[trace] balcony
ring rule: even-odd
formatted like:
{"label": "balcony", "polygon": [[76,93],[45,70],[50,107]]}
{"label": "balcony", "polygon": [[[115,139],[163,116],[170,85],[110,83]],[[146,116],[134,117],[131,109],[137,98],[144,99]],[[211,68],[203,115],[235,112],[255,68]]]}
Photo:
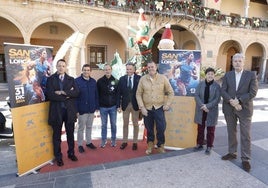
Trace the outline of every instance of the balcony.
{"label": "balcony", "polygon": [[[118,11],[131,12],[138,12],[139,7],[145,9],[145,14],[157,16],[162,16],[169,17],[172,19],[189,19],[204,22],[204,24],[209,23],[228,27],[232,27],[257,30],[268,31],[268,20],[264,20],[260,18],[254,17],[250,18],[246,17],[242,17],[239,15],[227,15],[223,14],[218,10],[201,6],[201,2],[198,0],[192,0],[192,2],[175,0],[160,1],[140,0],[48,0],[45,2],[58,3],[63,3],[81,6],[91,6],[114,10]],[[36,1],[40,1],[44,2],[44,0],[34,0]]]}

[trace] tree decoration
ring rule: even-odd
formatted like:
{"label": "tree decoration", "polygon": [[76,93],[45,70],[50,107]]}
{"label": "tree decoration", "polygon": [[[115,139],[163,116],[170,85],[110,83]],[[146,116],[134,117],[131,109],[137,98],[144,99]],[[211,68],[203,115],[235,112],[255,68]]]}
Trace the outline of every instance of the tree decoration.
{"label": "tree decoration", "polygon": [[128,60],[135,64],[137,69],[142,75],[146,73],[147,68],[146,70],[147,64],[148,62],[152,61],[152,52],[151,48],[152,48],[154,42],[154,38],[150,38],[149,35],[149,24],[146,19],[144,14],[144,10],[140,7],[139,12],[140,14],[137,23],[138,30],[135,29],[128,25],[128,29],[136,34],[136,38],[135,39],[131,37],[129,39],[129,46],[135,49],[136,51],[136,55]]}

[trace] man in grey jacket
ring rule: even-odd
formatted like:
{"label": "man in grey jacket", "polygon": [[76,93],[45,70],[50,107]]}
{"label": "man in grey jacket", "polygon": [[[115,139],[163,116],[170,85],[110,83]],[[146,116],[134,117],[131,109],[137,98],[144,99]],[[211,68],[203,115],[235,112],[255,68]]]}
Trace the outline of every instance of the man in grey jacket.
{"label": "man in grey jacket", "polygon": [[256,96],[258,88],[256,73],[251,71],[243,70],[244,62],[244,57],[241,53],[236,53],[232,59],[232,63],[234,70],[229,72],[225,74],[221,90],[221,94],[223,98],[223,111],[227,125],[228,137],[228,149],[229,153],[222,157],[222,160],[231,160],[237,158],[237,147],[238,143],[237,138],[237,121],[239,120],[240,125],[241,149],[241,154],[242,166],[245,171],[249,172],[251,168],[250,164],[251,152],[251,136],[250,131],[253,112],[253,98]]}

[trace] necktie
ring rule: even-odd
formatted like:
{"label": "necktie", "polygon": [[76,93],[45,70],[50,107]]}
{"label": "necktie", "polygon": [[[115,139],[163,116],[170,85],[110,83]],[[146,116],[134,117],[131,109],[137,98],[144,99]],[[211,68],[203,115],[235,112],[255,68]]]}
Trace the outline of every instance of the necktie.
{"label": "necktie", "polygon": [[64,80],[64,76],[62,75],[60,75],[60,80],[63,81]]}
{"label": "necktie", "polygon": [[128,88],[131,89],[132,89],[132,82],[131,77],[128,77]]}

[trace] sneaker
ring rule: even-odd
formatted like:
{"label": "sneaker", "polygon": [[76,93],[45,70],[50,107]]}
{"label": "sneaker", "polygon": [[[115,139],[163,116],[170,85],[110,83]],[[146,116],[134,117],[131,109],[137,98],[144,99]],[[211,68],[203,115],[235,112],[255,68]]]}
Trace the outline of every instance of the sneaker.
{"label": "sneaker", "polygon": [[97,147],[92,143],[88,144],[86,144],[87,147],[91,149],[96,149]]}
{"label": "sneaker", "polygon": [[211,150],[212,148],[211,147],[207,147],[206,151],[205,152],[206,155],[210,155],[211,154]]}
{"label": "sneaker", "polygon": [[203,146],[202,145],[198,145],[192,149],[194,150],[192,151],[196,151],[195,152],[203,150]]}
{"label": "sneaker", "polygon": [[111,142],[111,147],[116,147],[116,142],[117,141],[113,140]]}
{"label": "sneaker", "polygon": [[84,149],[83,146],[79,146],[78,149],[79,153],[82,153],[86,151]]}
{"label": "sneaker", "polygon": [[107,142],[106,140],[102,140],[101,146],[99,147],[104,148],[106,146]]}

